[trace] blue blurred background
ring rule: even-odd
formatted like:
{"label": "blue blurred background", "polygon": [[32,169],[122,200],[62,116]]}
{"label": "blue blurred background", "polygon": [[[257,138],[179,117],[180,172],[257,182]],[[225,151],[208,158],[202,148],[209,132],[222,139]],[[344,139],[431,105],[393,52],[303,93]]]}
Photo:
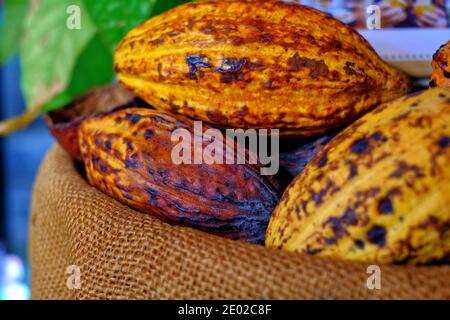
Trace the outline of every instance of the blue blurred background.
{"label": "blue blurred background", "polygon": [[[29,283],[30,275],[27,258],[27,235],[28,217],[33,181],[38,169],[39,164],[46,152],[54,142],[41,118],[26,129],[15,133],[5,138],[0,138],[0,213],[0,299],[29,299]],[[16,56],[0,69],[0,118],[4,119],[22,113],[25,107],[20,88],[20,65],[19,60]]]}

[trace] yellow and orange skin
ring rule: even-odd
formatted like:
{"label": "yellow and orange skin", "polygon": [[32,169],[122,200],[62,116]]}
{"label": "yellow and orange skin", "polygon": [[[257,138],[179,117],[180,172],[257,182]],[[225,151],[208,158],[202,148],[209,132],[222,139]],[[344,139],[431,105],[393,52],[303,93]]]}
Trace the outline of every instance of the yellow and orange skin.
{"label": "yellow and orange skin", "polygon": [[282,135],[311,136],[320,134],[352,121],[381,103],[389,101],[406,94],[411,83],[406,76],[383,62],[366,40],[351,28],[328,15],[308,7],[274,1],[218,0],[196,2],[184,4],[149,20],[132,30],[118,46],[115,52],[114,61],[119,81],[125,86],[157,109],[167,110],[226,127],[261,128],[279,128]]}
{"label": "yellow and orange skin", "polygon": [[433,55],[433,59],[432,63],[433,69],[432,79],[429,87],[450,87],[450,41],[444,45]]}
{"label": "yellow and orange skin", "polygon": [[271,219],[266,235],[266,246],[293,252],[313,254],[317,256],[365,262],[425,264],[443,261],[450,257],[450,88],[435,88],[382,105],[355,122],[331,141],[293,182],[284,194]]}

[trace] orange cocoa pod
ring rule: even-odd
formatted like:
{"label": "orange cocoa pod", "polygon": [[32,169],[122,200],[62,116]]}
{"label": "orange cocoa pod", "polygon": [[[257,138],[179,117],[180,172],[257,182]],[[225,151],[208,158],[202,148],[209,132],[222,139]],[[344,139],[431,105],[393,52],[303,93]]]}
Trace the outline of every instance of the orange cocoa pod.
{"label": "orange cocoa pod", "polygon": [[[242,164],[177,164],[173,161],[172,152],[177,142],[172,142],[172,133],[177,129],[186,129],[194,140],[194,121],[181,116],[176,117],[168,113],[140,108],[131,108],[83,121],[80,130],[80,147],[89,183],[114,198],[144,213],[148,213],[166,221],[192,227],[233,239],[239,239],[254,243],[261,243],[271,214],[279,198],[274,179],[261,176],[258,165]],[[235,157],[247,151],[238,146],[235,151]],[[211,142],[201,139],[200,144],[203,150]],[[203,132],[211,128],[203,125]],[[224,148],[232,148],[231,144],[226,144]],[[200,151],[194,148],[192,155]]]}
{"label": "orange cocoa pod", "polygon": [[50,132],[59,144],[76,160],[81,161],[81,156],[79,148],[79,128],[82,122],[86,119],[97,115],[104,114],[120,109],[130,107],[149,107],[148,105],[117,84],[113,84],[95,88],[77,97],[70,103],[62,108],[44,114],[44,119],[48,127]]}
{"label": "orange cocoa pod", "polygon": [[442,45],[440,49],[433,55],[433,59],[432,63],[433,69],[432,79],[430,85],[432,87],[450,87],[450,40],[444,45]]}
{"label": "orange cocoa pod", "polygon": [[132,30],[117,47],[114,58],[118,79],[123,85],[157,109],[167,110],[225,127],[252,128],[278,128],[282,135],[301,136],[316,136],[351,122],[378,105],[407,94],[410,84],[408,77],[385,63],[362,36],[346,24],[324,13],[305,6],[265,0],[238,0],[228,1],[219,0],[186,3],[149,20]]}

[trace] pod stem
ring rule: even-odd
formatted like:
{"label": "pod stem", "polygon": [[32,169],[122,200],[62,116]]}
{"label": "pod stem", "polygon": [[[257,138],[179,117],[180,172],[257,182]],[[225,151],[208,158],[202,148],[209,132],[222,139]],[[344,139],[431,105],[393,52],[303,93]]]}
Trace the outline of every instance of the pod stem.
{"label": "pod stem", "polygon": [[21,115],[4,120],[0,122],[0,136],[6,136],[18,130],[26,127],[38,117],[43,108],[43,104],[39,104],[34,106],[30,108],[25,112]]}

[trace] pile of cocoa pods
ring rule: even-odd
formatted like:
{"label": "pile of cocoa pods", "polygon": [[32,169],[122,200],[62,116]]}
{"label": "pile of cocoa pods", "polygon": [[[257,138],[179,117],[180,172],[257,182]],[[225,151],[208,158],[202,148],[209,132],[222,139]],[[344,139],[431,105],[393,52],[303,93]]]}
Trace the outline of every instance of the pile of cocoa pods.
{"label": "pile of cocoa pods", "polygon": [[[426,264],[446,261],[450,256],[450,128],[449,43],[435,55],[432,85],[438,87],[409,95],[411,83],[408,77],[385,63],[357,32],[334,18],[308,7],[274,1],[248,0],[217,1],[213,0],[182,5],[149,20],[129,32],[116,49],[114,62],[119,84],[96,89],[80,97],[64,108],[45,115],[51,132],[74,159],[83,163],[89,183],[113,198],[145,214],[149,214],[170,223],[179,224],[229,238],[300,253],[365,262]],[[254,150],[241,142],[222,138],[229,129],[260,133],[270,151],[281,168],[272,175],[262,173],[268,159],[261,159],[261,150]],[[181,140],[192,142],[192,149],[177,149]],[[210,160],[227,154],[227,161],[207,161],[205,156],[208,150]],[[174,160],[176,153],[183,161]]]}

